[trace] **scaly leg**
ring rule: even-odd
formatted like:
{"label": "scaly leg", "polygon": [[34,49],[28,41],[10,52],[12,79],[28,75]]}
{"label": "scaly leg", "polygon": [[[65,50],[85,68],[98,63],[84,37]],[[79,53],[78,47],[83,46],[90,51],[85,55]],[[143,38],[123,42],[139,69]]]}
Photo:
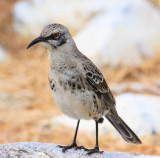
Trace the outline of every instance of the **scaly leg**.
{"label": "scaly leg", "polygon": [[96,144],[94,148],[95,149],[89,149],[86,151],[90,151],[86,154],[89,155],[90,155],[94,153],[98,153],[102,154],[103,152],[104,151],[99,151],[98,137],[98,122],[95,121],[96,125]]}
{"label": "scaly leg", "polygon": [[64,152],[69,149],[74,148],[75,150],[80,149],[89,150],[82,146],[77,146],[76,141],[76,139],[78,131],[80,120],[78,120],[76,129],[73,141],[71,145],[69,146],[64,146],[58,145],[58,147],[62,148],[62,152]]}

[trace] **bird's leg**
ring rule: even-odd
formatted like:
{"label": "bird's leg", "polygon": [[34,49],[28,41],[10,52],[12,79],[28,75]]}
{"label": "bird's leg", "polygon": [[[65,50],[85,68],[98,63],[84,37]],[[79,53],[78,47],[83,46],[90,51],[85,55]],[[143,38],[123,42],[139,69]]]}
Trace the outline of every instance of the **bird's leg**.
{"label": "bird's leg", "polygon": [[82,146],[77,146],[76,141],[76,139],[78,131],[80,120],[78,120],[76,129],[73,141],[71,145],[69,146],[64,146],[58,145],[58,147],[63,148],[62,151],[64,152],[69,149],[74,148],[75,150],[80,149],[84,149],[88,150]]}
{"label": "bird's leg", "polygon": [[99,151],[98,137],[98,122],[95,121],[96,125],[96,144],[94,148],[95,149],[90,149],[86,151],[90,151],[86,154],[89,155],[90,155],[94,153],[101,153],[99,154],[103,153],[103,151]]}

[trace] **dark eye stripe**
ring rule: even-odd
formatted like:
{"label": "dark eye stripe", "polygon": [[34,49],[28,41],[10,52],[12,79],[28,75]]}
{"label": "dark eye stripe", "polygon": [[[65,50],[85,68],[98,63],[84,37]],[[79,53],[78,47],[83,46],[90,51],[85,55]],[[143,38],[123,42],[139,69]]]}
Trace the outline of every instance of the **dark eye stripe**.
{"label": "dark eye stripe", "polygon": [[54,34],[49,35],[51,36],[45,37],[46,40],[55,40],[59,39],[62,35],[59,33],[58,32],[59,36],[57,37],[55,37],[55,34],[58,34],[56,33]]}
{"label": "dark eye stripe", "polygon": [[[59,46],[60,46],[64,45],[67,41],[67,40],[64,35],[65,34],[59,33],[61,35],[57,38],[56,39],[52,33],[50,36],[44,38],[44,41],[48,42],[46,41],[50,40],[57,40],[58,42],[56,47]],[[55,47],[54,45],[53,47]]]}

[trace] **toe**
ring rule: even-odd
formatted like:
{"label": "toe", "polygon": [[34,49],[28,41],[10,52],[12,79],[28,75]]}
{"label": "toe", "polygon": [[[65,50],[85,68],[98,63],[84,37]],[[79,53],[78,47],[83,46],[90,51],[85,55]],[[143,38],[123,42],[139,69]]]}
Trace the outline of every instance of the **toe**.
{"label": "toe", "polygon": [[102,154],[103,152],[104,151],[100,151],[96,149],[93,149],[89,150],[89,152],[85,155],[90,155],[96,153]]}

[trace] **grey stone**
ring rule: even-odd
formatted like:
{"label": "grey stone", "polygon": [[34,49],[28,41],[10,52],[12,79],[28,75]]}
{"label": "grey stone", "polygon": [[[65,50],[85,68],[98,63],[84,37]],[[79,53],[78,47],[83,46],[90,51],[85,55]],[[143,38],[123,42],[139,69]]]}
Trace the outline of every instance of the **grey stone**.
{"label": "grey stone", "polygon": [[62,152],[60,148],[57,147],[57,144],[42,143],[34,142],[22,142],[18,143],[6,144],[0,145],[0,158],[72,158],[70,157],[75,158],[160,158],[160,156],[149,156],[135,153],[131,153],[113,152],[108,152],[106,151],[102,153],[104,154],[93,154],[90,156],[86,155],[87,152],[83,150],[74,150],[72,149],[68,150],[64,153]]}

